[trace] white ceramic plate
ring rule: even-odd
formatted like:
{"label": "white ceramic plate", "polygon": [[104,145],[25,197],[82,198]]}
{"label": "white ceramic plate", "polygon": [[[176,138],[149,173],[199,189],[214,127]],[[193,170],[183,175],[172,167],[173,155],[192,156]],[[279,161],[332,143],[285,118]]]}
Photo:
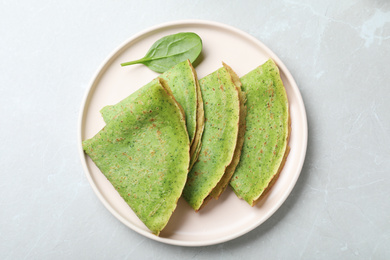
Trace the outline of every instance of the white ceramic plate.
{"label": "white ceramic plate", "polygon": [[[257,227],[270,217],[284,202],[293,188],[299,176],[305,158],[307,142],[307,122],[304,104],[297,86],[289,71],[277,56],[261,42],[248,34],[226,25],[214,22],[189,20],[167,23],[146,30],[132,37],[110,55],[93,78],[82,105],[79,124],[79,149],[82,163],[87,177],[97,196],[111,213],[123,223],[135,231],[149,238],[165,243],[184,246],[199,246],[216,244],[230,240],[245,234]],[[195,63],[198,77],[201,78],[221,67],[222,60],[229,65],[241,76],[262,64],[269,58],[273,58],[279,67],[289,100],[292,124],[292,130],[290,142],[291,150],[284,168],[279,178],[272,189],[255,207],[251,207],[244,201],[237,198],[229,187],[218,200],[213,200],[197,214],[181,199],[166,228],[161,232],[160,237],[153,235],[136,216],[82,149],[81,141],[93,137],[105,124],[99,112],[102,107],[116,103],[126,97],[137,89],[150,81],[158,75],[142,65],[135,65],[121,68],[120,63],[141,58],[155,41],[164,36],[179,32],[195,32],[203,39],[203,50],[199,61]]]}

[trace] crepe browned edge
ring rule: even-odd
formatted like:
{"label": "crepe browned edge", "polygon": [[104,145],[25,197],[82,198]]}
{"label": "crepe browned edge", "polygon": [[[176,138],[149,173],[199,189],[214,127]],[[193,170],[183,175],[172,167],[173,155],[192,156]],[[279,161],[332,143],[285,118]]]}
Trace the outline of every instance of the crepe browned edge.
{"label": "crepe browned edge", "polygon": [[228,185],[240,160],[241,152],[244,141],[244,137],[246,125],[246,107],[245,105],[246,101],[246,97],[245,93],[241,89],[241,83],[239,78],[237,75],[227,64],[223,63],[223,65],[229,72],[235,85],[239,95],[240,112],[239,115],[239,123],[237,141],[232,160],[230,164],[227,167],[223,176],[216,186],[209,195],[214,199],[218,199],[220,195],[221,195]]}
{"label": "crepe browned edge", "polygon": [[[158,76],[158,80],[161,85],[170,97],[171,97],[178,107],[185,121],[185,113],[183,108],[180,104],[175,98],[167,82],[163,79],[159,77]],[[191,171],[190,170],[190,166],[189,164],[187,172]],[[190,147],[191,149],[191,144]],[[190,148],[189,151],[190,153]]]}
{"label": "crepe browned edge", "polygon": [[190,62],[194,78],[195,86],[196,84],[197,104],[196,126],[196,129],[194,137],[191,143],[190,156],[191,160],[190,161],[189,172],[197,160],[201,149],[201,140],[204,129],[204,111],[203,100],[196,71],[193,67],[191,63]]}
{"label": "crepe browned edge", "polygon": [[289,114],[288,123],[288,133],[286,138],[287,142],[287,144],[285,152],[282,160],[279,166],[277,173],[273,176],[272,180],[268,183],[268,185],[263,192],[257,199],[253,200],[251,205],[252,207],[256,205],[262,198],[266,196],[266,195],[271,189],[276,182],[279,177],[281,172],[283,169],[290,151],[291,149],[289,145],[290,138],[291,134],[291,122],[290,109],[288,106],[288,116]]}
{"label": "crepe browned edge", "polygon": [[[158,77],[158,80],[163,88],[164,88],[170,97],[172,97],[172,98],[178,107],[181,112],[182,115],[185,120],[185,113],[183,107],[179,104],[181,103],[177,102],[172,92],[172,91],[166,81],[167,80],[161,79],[163,78]],[[191,143],[189,149],[190,157],[190,161],[191,159],[191,150],[190,152],[192,145],[191,147]],[[190,164],[189,164],[187,172],[189,172],[192,166],[190,168]],[[197,79],[196,82],[198,85],[198,80]],[[203,100],[202,102],[202,109],[203,107]],[[191,64],[191,68],[194,70],[192,66]],[[196,80],[196,78],[196,73],[195,75],[194,74]],[[176,203],[176,205],[178,201],[177,199]],[[157,236],[159,235],[158,233]]]}
{"label": "crepe browned edge", "polygon": [[[285,93],[284,95],[285,105],[287,120],[285,121],[286,127],[284,134],[283,141],[284,145],[284,152],[279,154],[279,161],[272,171],[272,174],[268,173],[268,180],[262,184],[263,188],[261,189],[264,191],[256,196],[249,196],[249,198],[244,198],[251,206],[255,205],[258,200],[264,195],[266,191],[268,192],[274,184],[279,176],[285,164],[290,149],[289,144],[289,140],[291,132],[291,121],[289,105],[288,99]],[[268,70],[272,72],[272,68],[276,70],[276,75],[268,75],[271,77],[276,77],[276,80],[278,74],[280,78],[279,68],[274,63],[271,59],[265,63],[267,67],[272,67]],[[283,84],[283,83],[279,77],[280,82],[276,83],[284,88]],[[242,198],[236,191],[234,186],[232,185],[233,189],[236,193],[238,197]],[[246,160],[242,160],[240,162],[240,166],[242,162]],[[254,73],[254,70],[249,73]],[[235,181],[234,179],[230,182]],[[248,178],[248,175],[245,176]],[[284,93],[286,90],[284,89]]]}
{"label": "crepe browned edge", "polygon": [[179,108],[184,119],[185,119],[185,113],[183,107],[179,104],[181,103],[178,103],[173,94],[172,91],[169,86],[166,80],[163,79],[159,77],[158,76],[158,80],[159,82],[168,94],[172,98]]}
{"label": "crepe browned edge", "polygon": [[[239,84],[240,82],[240,81],[238,77],[237,77],[233,79],[233,77],[231,73],[233,70],[225,64],[222,65],[224,65],[223,67],[226,71],[231,83],[233,84],[235,92],[236,90],[237,92],[237,96],[238,106],[240,109],[240,103],[239,90],[236,85],[238,80]],[[227,158],[228,160],[226,166],[224,167],[224,171],[222,176],[220,177],[222,178],[226,170],[226,169],[231,163],[233,159],[235,148],[237,144],[237,140],[239,127],[239,114],[238,112],[237,132],[234,144],[234,149],[232,155]],[[201,204],[198,209],[195,209],[196,213],[197,212],[205,206],[212,198],[210,194],[215,187],[216,187],[218,183],[209,191],[208,195],[203,199],[203,200]],[[236,75],[235,72],[234,75]]]}
{"label": "crepe browned edge", "polygon": [[[185,123],[185,113],[183,108],[180,104],[175,98],[167,82],[163,79],[159,77],[158,76],[158,80],[161,85],[167,93],[172,99],[176,104],[180,111],[183,118]],[[177,204],[177,203],[180,197],[178,197],[176,201],[176,206]],[[190,144],[188,151],[190,154],[190,149],[191,145]],[[187,172],[191,169],[189,167],[188,165]],[[154,234],[157,236],[159,236],[159,232],[158,234]],[[164,226],[161,230],[162,230],[166,227]],[[173,213],[176,208],[175,208],[172,213]],[[187,135],[188,137],[188,132]]]}
{"label": "crepe browned edge", "polygon": [[[218,199],[219,197],[226,188],[230,181],[230,180],[239,161],[241,153],[241,150],[244,140],[244,131],[240,134],[242,123],[245,131],[245,117],[242,117],[241,110],[242,104],[245,104],[245,97],[242,96],[241,86],[241,82],[239,78],[236,73],[232,70],[230,66],[222,62],[223,66],[228,71],[232,81],[235,86],[238,93],[239,99],[240,110],[239,117],[237,138],[236,145],[234,152],[229,165],[225,169],[225,173],[217,184],[210,193],[204,200],[200,208],[196,212],[200,210],[213,198]],[[238,140],[242,136],[242,140],[238,141]],[[245,108],[245,116],[246,114],[246,106]],[[241,147],[237,148],[239,144]],[[225,174],[228,172],[228,175]]]}

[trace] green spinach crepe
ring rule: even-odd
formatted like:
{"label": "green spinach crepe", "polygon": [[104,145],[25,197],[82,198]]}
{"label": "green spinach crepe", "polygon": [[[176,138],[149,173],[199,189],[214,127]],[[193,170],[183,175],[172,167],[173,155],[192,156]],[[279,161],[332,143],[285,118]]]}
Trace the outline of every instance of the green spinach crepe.
{"label": "green spinach crepe", "polygon": [[247,101],[246,131],[244,137],[244,142],[240,161],[232,178],[230,184],[237,196],[243,199],[253,206],[259,199],[273,184],[276,180],[283,167],[289,151],[288,143],[291,129],[290,124],[289,108],[286,92],[279,74],[279,70],[274,61],[270,59],[266,63],[250,72],[241,78],[242,88],[246,93]]}
{"label": "green spinach crepe", "polygon": [[240,86],[239,79],[225,63],[223,67],[200,80],[199,82],[204,102],[205,126],[202,138],[202,145],[198,160],[189,173],[187,182],[183,192],[183,197],[189,204],[193,208],[197,211],[209,200],[210,194],[224,176],[226,168],[231,164],[235,150],[237,141],[240,115],[240,107],[239,90]]}
{"label": "green spinach crepe", "polygon": [[226,169],[225,173],[217,185],[210,194],[210,198],[211,197],[215,199],[218,199],[219,197],[228,185],[235,170],[240,160],[241,152],[244,141],[244,137],[246,125],[246,105],[245,107],[246,99],[246,94],[242,91],[241,87],[241,83],[238,76],[236,74],[230,67],[224,64],[225,68],[228,69],[233,81],[237,88],[239,95],[240,106],[239,119],[239,127],[238,132],[237,143],[234,152],[232,161]]}
{"label": "green spinach crepe", "polygon": [[201,145],[201,138],[204,126],[204,120],[203,101],[197,78],[196,72],[191,64],[189,60],[187,60],[178,64],[129,96],[115,105],[111,106],[107,106],[102,109],[101,113],[106,123],[110,121],[113,117],[121,111],[127,106],[132,103],[135,98],[142,96],[144,92],[160,78],[165,80],[169,86],[176,100],[183,108],[186,119],[186,124],[190,142],[191,144],[191,158],[190,169],[197,158]]}
{"label": "green spinach crepe", "polygon": [[159,79],[142,91],[142,95],[137,96],[123,107],[120,112],[110,119],[105,127],[92,138],[83,142],[83,148],[89,156],[143,223],[156,235],[165,227],[175,208],[178,200],[182,193],[187,177],[190,158],[190,145],[183,111],[170,92],[169,88],[163,80]]}

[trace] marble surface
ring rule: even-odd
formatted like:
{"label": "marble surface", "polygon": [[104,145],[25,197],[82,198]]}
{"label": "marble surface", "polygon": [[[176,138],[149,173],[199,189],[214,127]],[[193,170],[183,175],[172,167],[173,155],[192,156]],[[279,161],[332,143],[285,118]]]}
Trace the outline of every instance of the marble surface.
{"label": "marble surface", "polygon": [[[390,259],[390,253],[390,115],[390,85],[388,77],[390,70],[390,3],[386,1],[307,1],[182,1],[97,1],[1,0],[0,5],[0,137],[0,259],[259,259]],[[249,33],[269,46],[286,64],[298,84],[306,106],[309,128],[309,140],[305,164],[296,186],[287,200],[271,218],[250,233],[234,240],[214,246],[190,248],[167,245],[145,238],[126,227],[107,211],[92,190],[81,167],[77,146],[78,119],[81,103],[90,80],[104,59],[119,45],[135,33],[160,23],[182,19],[204,19],[226,23]]]}

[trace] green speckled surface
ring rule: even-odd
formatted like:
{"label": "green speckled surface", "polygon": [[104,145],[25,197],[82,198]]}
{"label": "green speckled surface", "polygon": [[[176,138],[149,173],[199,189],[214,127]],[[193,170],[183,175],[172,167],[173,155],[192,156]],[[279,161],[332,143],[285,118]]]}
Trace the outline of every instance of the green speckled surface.
{"label": "green speckled surface", "polygon": [[198,160],[189,173],[187,182],[183,192],[183,197],[195,210],[199,210],[205,199],[223,176],[226,168],[230,163],[235,149],[238,131],[239,117],[239,101],[238,92],[227,69],[223,67],[218,70],[203,78],[199,81],[204,103],[205,119],[205,126],[202,141],[202,145]]}
{"label": "green speckled surface", "polygon": [[237,196],[244,199],[251,205],[260,197],[273,178],[278,173],[279,167],[283,161],[288,144],[289,128],[289,116],[287,96],[276,65],[272,60],[268,60],[266,63],[250,72],[241,78],[242,88],[246,93],[247,99],[247,106],[246,129],[242,151],[241,159],[231,180],[230,184]]}
{"label": "green speckled surface", "polygon": [[118,103],[114,105],[108,105],[103,107],[100,111],[101,114],[105,122],[108,123],[117,115],[122,111],[126,109],[126,107],[133,103],[135,99],[136,99],[142,96],[144,92],[149,91],[147,90],[157,82],[157,77],[150,82],[133,93]]}
{"label": "green speckled surface", "polygon": [[177,201],[181,194],[187,177],[189,162],[189,141],[184,117],[176,101],[167,92],[157,80],[156,82],[143,91],[142,95],[129,102],[125,109],[118,114],[98,133],[94,137],[83,142],[83,147],[85,151],[145,225],[156,235],[164,228],[176,206]]}
{"label": "green speckled surface", "polygon": [[239,130],[237,140],[237,142],[231,163],[228,166],[225,171],[225,173],[217,185],[210,194],[211,198],[218,199],[225,190],[229,184],[232,176],[240,160],[241,153],[242,147],[244,141],[244,137],[246,125],[246,97],[245,92],[241,91],[241,82],[238,87],[240,103],[239,126]]}
{"label": "green speckled surface", "polygon": [[162,74],[160,77],[166,80],[176,100],[182,107],[185,113],[187,129],[191,144],[194,137],[196,130],[197,103],[197,96],[195,80],[197,80],[194,75],[189,61],[185,61],[176,65],[176,66]]}
{"label": "green speckled surface", "polygon": [[191,160],[190,169],[198,156],[200,148],[204,125],[204,119],[203,102],[196,73],[191,63],[187,60],[178,64],[136,91],[115,105],[110,105],[106,106],[100,111],[106,123],[110,121],[110,120],[138,97],[142,96],[145,91],[160,78],[164,79],[167,83],[173,95],[178,103],[180,104],[184,111],[186,120],[186,125],[191,146]]}
{"label": "green speckled surface", "polygon": [[[189,61],[185,61],[178,64],[171,69],[160,75],[159,77],[166,80],[177,102],[181,105],[185,112],[187,129],[191,143],[193,139],[196,131],[197,96],[195,80],[197,80],[193,73],[191,64]],[[158,79],[154,79],[153,81],[147,84],[132,94],[115,105],[106,106],[100,111],[106,123],[110,120],[136,98],[142,95],[147,88]]]}

